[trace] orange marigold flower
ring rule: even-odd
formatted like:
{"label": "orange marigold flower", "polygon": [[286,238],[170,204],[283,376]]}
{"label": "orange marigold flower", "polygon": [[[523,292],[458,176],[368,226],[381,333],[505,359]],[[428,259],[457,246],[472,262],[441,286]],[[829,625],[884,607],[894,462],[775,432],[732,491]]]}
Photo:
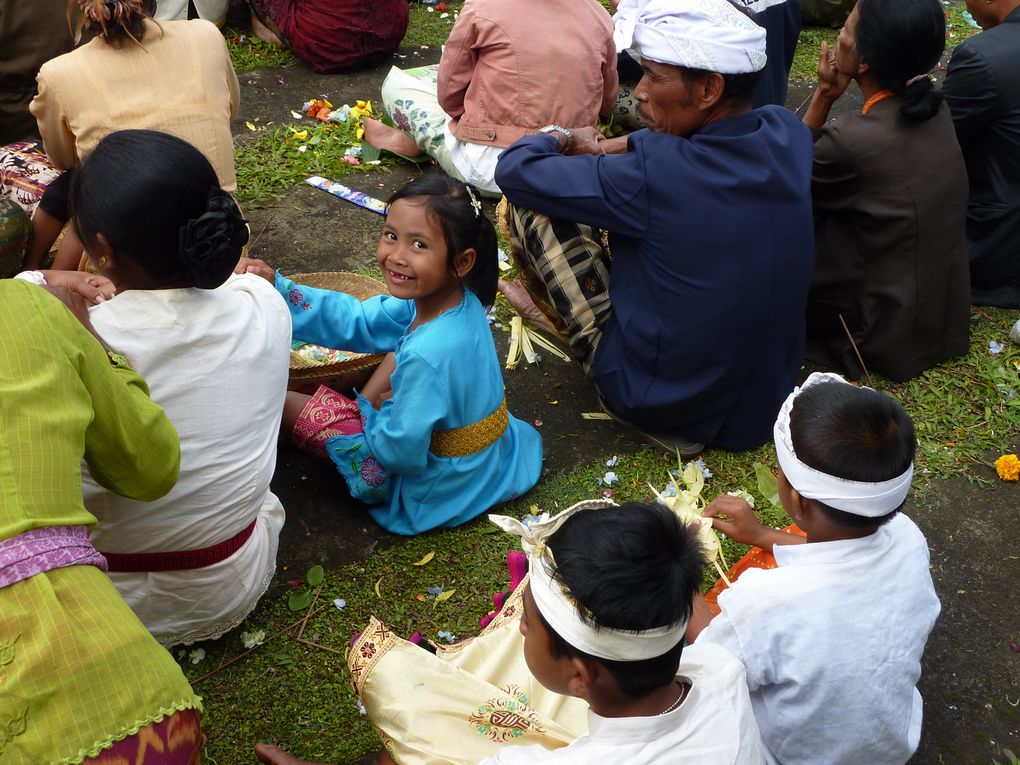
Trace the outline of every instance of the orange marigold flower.
{"label": "orange marigold flower", "polygon": [[1020,458],[1015,454],[1007,454],[998,458],[994,464],[999,478],[1005,481],[1016,481],[1020,480]]}

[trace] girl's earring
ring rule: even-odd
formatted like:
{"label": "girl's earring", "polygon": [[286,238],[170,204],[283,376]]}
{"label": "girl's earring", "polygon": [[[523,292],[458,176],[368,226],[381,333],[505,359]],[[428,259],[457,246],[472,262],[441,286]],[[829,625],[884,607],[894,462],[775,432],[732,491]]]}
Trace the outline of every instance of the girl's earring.
{"label": "girl's earring", "polygon": [[108,257],[104,256],[100,256],[99,261],[99,265],[101,268],[105,268],[109,266],[109,261]]}

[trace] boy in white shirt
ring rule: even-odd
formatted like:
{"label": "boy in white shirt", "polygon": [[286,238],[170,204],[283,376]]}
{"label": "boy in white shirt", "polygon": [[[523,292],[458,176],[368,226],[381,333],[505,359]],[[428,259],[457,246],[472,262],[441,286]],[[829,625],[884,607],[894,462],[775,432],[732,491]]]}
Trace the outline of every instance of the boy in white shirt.
{"label": "boy in white shirt", "polygon": [[543,524],[500,523],[508,530],[518,530],[529,557],[530,583],[524,594],[524,615],[521,621],[525,656],[532,674],[547,689],[587,701],[589,732],[563,749],[547,750],[540,746],[508,747],[482,765],[513,765],[536,762],[577,765],[595,763],[762,763],[760,740],[747,700],[741,665],[726,651],[714,646],[685,647],[683,636],[691,612],[686,599],[698,591],[703,563],[701,548],[689,528],[664,507],[632,503],[623,506],[584,511],[564,520],[565,512]]}
{"label": "boy in white shirt", "polygon": [[763,526],[743,499],[721,495],[705,510],[715,528],[739,542],[774,551],[778,569],[750,569],[718,598],[721,613],[713,619],[699,596],[687,635],[698,648],[710,643],[725,647],[743,662],[769,765],[835,765],[840,764],[903,765],[918,748],[923,704],[916,688],[924,645],[941,608],[929,574],[929,552],[922,532],[900,511],[910,487],[916,442],[912,420],[894,399],[871,389],[851,385],[837,375],[815,373],[788,397],[773,428],[779,466],[779,494],[784,507],[807,539]]}
{"label": "boy in white shirt", "polygon": [[[588,706],[588,732],[564,747],[504,745],[479,765],[521,765],[525,763],[553,763],[557,765],[680,763],[687,765],[762,765],[764,759],[741,665],[728,651],[713,645],[685,647],[684,634],[701,578],[703,555],[695,534],[667,508],[636,503],[621,506],[581,503],[551,518],[526,523],[504,516],[489,516],[500,527],[520,535],[529,559],[529,581],[523,594],[524,614],[520,621],[525,659],[533,677],[550,691],[584,700]],[[432,759],[411,758],[416,762],[462,762],[455,739],[432,740]],[[421,706],[413,718],[417,731],[438,731],[448,711]],[[259,746],[256,751],[262,762],[284,765],[302,764],[275,747]],[[368,715],[385,714],[390,705],[377,698]],[[384,753],[379,763],[394,761]]]}

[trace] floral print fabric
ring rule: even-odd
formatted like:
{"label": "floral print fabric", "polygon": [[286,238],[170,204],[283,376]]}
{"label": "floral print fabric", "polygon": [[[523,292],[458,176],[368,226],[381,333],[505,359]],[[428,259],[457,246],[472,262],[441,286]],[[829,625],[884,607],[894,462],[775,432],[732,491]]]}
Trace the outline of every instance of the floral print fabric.
{"label": "floral print fabric", "polygon": [[325,386],[320,386],[305,406],[294,425],[293,438],[295,446],[322,459],[332,460],[345,479],[353,497],[370,504],[381,504],[388,499],[390,486],[389,473],[370,451],[364,438],[363,421],[357,402]]}
{"label": "floral print fabric", "polygon": [[45,571],[72,565],[93,565],[106,572],[108,562],[93,546],[89,539],[89,529],[84,526],[50,526],[31,530],[10,539],[0,542],[0,587],[5,587]]}

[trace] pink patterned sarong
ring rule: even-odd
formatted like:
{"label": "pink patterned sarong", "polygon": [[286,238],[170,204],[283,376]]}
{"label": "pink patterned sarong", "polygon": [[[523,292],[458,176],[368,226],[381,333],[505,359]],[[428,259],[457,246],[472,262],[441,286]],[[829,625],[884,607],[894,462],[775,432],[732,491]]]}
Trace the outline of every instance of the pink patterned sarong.
{"label": "pink patterned sarong", "polygon": [[292,436],[294,444],[300,449],[323,459],[330,460],[325,444],[328,440],[338,435],[355,435],[363,432],[363,420],[357,402],[325,386],[319,386],[315,393],[307,403],[295,423]]}
{"label": "pink patterned sarong", "polygon": [[89,529],[84,526],[53,526],[28,531],[10,539],[0,541],[0,589],[43,572],[62,567],[76,565],[93,565],[104,571],[108,570],[107,561],[93,546],[89,538]]}

